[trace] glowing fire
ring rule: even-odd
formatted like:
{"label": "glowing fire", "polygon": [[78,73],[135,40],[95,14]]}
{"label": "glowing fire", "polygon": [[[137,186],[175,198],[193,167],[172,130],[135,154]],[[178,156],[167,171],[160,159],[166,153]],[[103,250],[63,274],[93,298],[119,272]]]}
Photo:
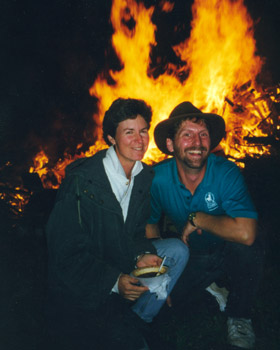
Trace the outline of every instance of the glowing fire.
{"label": "glowing fire", "polygon": [[30,193],[26,190],[23,189],[19,187],[15,187],[17,188],[10,188],[9,191],[3,192],[0,193],[0,200],[4,200],[8,205],[11,211],[15,214],[21,214],[23,211],[25,206],[28,202],[29,201]]}
{"label": "glowing fire", "polygon": [[[254,81],[262,66],[262,59],[255,55],[255,44],[252,20],[247,12],[242,0],[233,1],[225,0],[195,0],[192,9],[193,17],[190,37],[172,49],[185,62],[185,66],[180,68],[170,64],[166,67],[166,72],[154,79],[150,65],[151,47],[156,45],[155,36],[156,27],[152,22],[154,7],[147,8],[134,0],[113,0],[111,12],[111,20],[114,30],[112,44],[123,68],[118,71],[109,70],[109,75],[115,84],[109,84],[102,73],[98,76],[90,90],[90,94],[98,98],[98,113],[94,118],[98,126],[95,131],[96,143],[85,153],[75,157],[66,156],[51,169],[47,168],[48,159],[43,151],[38,154],[30,171],[39,173],[45,187],[58,187],[64,175],[65,166],[78,157],[89,156],[106,146],[102,140],[101,129],[103,115],[113,101],[119,97],[141,98],[151,105],[153,110],[153,119],[150,132],[151,140],[145,159],[147,163],[161,160],[165,157],[156,147],[152,136],[155,125],[160,121],[168,117],[169,113],[178,103],[188,100],[205,112],[214,112],[223,116],[227,126],[227,139],[222,141],[221,146],[228,157],[236,160],[248,154],[257,156],[270,151],[268,146],[251,146],[243,137],[250,135],[256,136],[267,135],[266,126],[273,123],[268,117],[270,113],[269,99],[260,99],[260,91]],[[172,11],[174,5],[166,1],[161,1],[161,10],[167,12]],[[47,179],[49,172],[56,177],[56,184],[50,183]],[[186,79],[182,81],[181,72],[185,72]]]}

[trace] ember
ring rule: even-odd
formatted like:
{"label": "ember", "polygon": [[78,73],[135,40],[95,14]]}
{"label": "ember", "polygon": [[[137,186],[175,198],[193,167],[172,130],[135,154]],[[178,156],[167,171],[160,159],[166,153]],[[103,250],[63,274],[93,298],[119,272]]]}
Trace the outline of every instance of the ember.
{"label": "ember", "polygon": [[8,205],[12,213],[16,214],[21,214],[23,211],[25,206],[28,202],[31,194],[28,190],[22,189],[18,187],[14,188],[7,187],[3,187],[2,190],[3,191],[0,195],[0,200],[4,200]]}

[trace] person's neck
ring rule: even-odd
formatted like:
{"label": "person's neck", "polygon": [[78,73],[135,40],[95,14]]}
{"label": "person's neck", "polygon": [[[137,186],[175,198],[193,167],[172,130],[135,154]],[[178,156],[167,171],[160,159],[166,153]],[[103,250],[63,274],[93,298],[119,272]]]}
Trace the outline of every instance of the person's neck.
{"label": "person's neck", "polygon": [[127,160],[119,156],[118,151],[117,153],[116,149],[114,145],[114,149],[121,165],[124,171],[127,178],[128,179],[130,180],[131,178],[132,170],[136,162],[137,161],[133,161]]}
{"label": "person's neck", "polygon": [[178,175],[180,180],[193,195],[195,191],[198,186],[202,181],[204,177],[206,170],[206,163],[202,168],[198,169],[189,168],[188,166],[183,163],[179,162],[176,158],[176,162],[178,171]]}
{"label": "person's neck", "polygon": [[126,175],[127,179],[131,180],[129,179],[131,179],[132,170],[135,164],[135,162],[133,163],[129,163],[123,164],[121,163],[122,166]]}

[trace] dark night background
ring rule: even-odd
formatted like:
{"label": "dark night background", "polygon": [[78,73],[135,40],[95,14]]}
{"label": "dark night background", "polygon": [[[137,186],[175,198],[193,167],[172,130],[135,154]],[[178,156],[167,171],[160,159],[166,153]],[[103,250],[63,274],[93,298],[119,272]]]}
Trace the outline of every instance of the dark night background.
{"label": "dark night background", "polygon": [[[96,102],[94,98],[89,96],[88,89],[93,83],[98,73],[106,68],[118,68],[118,63],[110,44],[112,29],[109,21],[111,5],[111,1],[91,0],[69,1],[1,0],[1,94],[0,133],[1,140],[0,155],[0,169],[8,160],[13,164],[24,167],[32,165],[32,158],[42,146],[53,162],[62,156],[65,150],[73,154],[78,143],[83,142],[86,150],[94,141],[91,134],[94,127],[92,115],[95,110]],[[272,85],[280,82],[280,55],[279,40],[280,26],[279,22],[280,4],[278,0],[248,0],[244,2],[255,23],[255,34],[258,54],[267,60],[261,78],[264,83]],[[164,62],[175,60],[171,47],[189,36],[192,0],[176,0],[174,10],[167,14],[159,10],[159,1],[145,0],[146,5],[157,5],[153,19],[157,26],[156,38],[159,45],[152,51],[152,62],[156,61],[157,56],[161,56],[161,65],[158,69],[164,68]],[[175,25],[180,29],[175,33],[174,29]]]}
{"label": "dark night background", "polygon": [[[33,164],[32,157],[37,154],[41,145],[54,164],[66,151],[75,154],[76,145],[83,142],[85,151],[94,141],[92,135],[94,128],[92,116],[96,108],[96,100],[87,93],[98,74],[109,67],[118,69],[119,65],[110,43],[112,28],[109,21],[111,6],[111,0],[55,0],[0,0],[0,43],[1,47],[0,64],[1,77],[0,82],[0,186],[16,181]],[[45,335],[42,309],[45,292],[46,254],[43,227],[54,194],[42,191],[33,201],[23,217],[10,216],[5,203],[0,201],[0,342],[0,350],[50,350],[44,347]],[[260,214],[260,230],[267,238],[267,256],[265,272],[254,312],[254,322],[258,340],[257,350],[279,350],[280,339],[279,308],[280,269],[279,258],[280,243],[278,238],[280,185],[280,151],[275,156],[247,161],[244,174]],[[226,350],[225,321],[212,297],[207,296],[190,318],[188,313],[182,313],[180,321],[172,318],[163,327],[162,335],[157,335],[157,345],[151,349],[172,350]],[[279,43],[280,23],[280,0],[246,0],[245,4],[255,23],[255,36],[258,54],[267,60],[259,79],[264,85],[272,86],[280,83],[280,47]],[[171,47],[189,36],[192,0],[174,0],[175,6],[171,13],[162,13],[159,8],[160,1],[144,0],[147,6],[156,5],[153,20],[157,26],[156,38],[158,45],[152,50],[152,63],[161,56],[161,65],[155,70],[158,74],[168,61],[177,62]],[[169,346],[158,345],[161,336]],[[12,163],[11,167],[4,166],[8,162]],[[174,32],[175,25],[180,29]]]}

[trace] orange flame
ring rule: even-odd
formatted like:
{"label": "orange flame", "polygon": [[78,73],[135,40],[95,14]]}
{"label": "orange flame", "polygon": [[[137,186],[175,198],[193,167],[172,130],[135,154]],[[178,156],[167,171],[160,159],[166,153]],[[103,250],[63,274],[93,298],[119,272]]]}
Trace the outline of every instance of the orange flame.
{"label": "orange flame", "polygon": [[[114,100],[119,97],[141,98],[153,107],[153,118],[150,132],[151,140],[149,148],[144,160],[148,163],[166,158],[157,148],[152,137],[154,128],[157,123],[166,118],[174,107],[181,102],[188,100],[205,112],[213,112],[223,116],[227,126],[227,137],[221,144],[225,153],[229,158],[238,159],[250,154],[257,156],[270,151],[268,146],[252,146],[243,138],[249,135],[258,136],[267,134],[267,125],[271,125],[270,114],[270,98],[261,100],[255,81],[263,63],[260,57],[255,55],[256,50],[253,29],[253,22],[241,0],[232,1],[228,0],[195,0],[192,9],[193,16],[191,34],[189,38],[172,49],[185,64],[182,69],[171,64],[167,67],[166,72],[156,78],[152,76],[150,57],[152,47],[156,45],[155,36],[156,27],[152,20],[154,7],[147,8],[140,2],[133,0],[113,0],[111,12],[111,20],[114,30],[112,44],[123,68],[118,71],[109,70],[109,75],[114,84],[109,84],[102,73],[98,76],[90,90],[90,94],[98,98],[98,113],[94,118],[98,126],[95,131],[97,142],[85,153],[73,158],[65,157],[51,171],[57,178],[57,187],[64,175],[64,167],[78,157],[91,155],[106,146],[102,140],[101,125],[104,114]],[[35,160],[35,164],[31,171],[36,171],[44,180],[50,170],[45,171],[46,162],[44,153],[39,153]],[[172,11],[174,5],[166,1],[161,1],[161,11]],[[188,78],[183,81],[178,78],[183,69]],[[45,181],[45,187],[54,186]]]}
{"label": "orange flame", "polygon": [[[242,0],[234,2],[213,0],[209,1],[196,0],[193,5],[193,17],[191,34],[189,39],[173,48],[178,57],[186,63],[185,70],[189,72],[188,78],[182,83],[178,78],[178,71],[175,66],[169,65],[167,71],[156,79],[148,75],[150,60],[150,47],[155,44],[155,27],[151,19],[154,8],[146,9],[142,3],[138,4],[132,0],[125,1],[115,0],[113,4],[111,17],[115,32],[112,38],[113,45],[124,68],[119,72],[110,71],[110,75],[116,83],[110,87],[100,74],[90,90],[91,94],[98,97],[100,114],[96,116],[100,125],[104,112],[117,97],[130,97],[141,98],[148,102],[153,108],[153,122],[151,130],[151,137],[156,124],[163,119],[167,118],[170,111],[180,102],[188,100],[206,112],[214,112],[224,116],[229,134],[228,141],[222,143],[225,153],[235,158],[242,158],[248,151],[248,147],[245,151],[240,146],[237,151],[234,144],[230,144],[233,138],[231,134],[236,125],[236,116],[225,104],[225,99],[234,100],[234,88],[243,84],[249,80],[254,81],[261,68],[262,62],[260,58],[255,55],[255,41],[253,37],[253,23],[244,6]],[[243,113],[238,122],[239,127],[246,123],[244,130],[238,138],[240,142],[243,135],[247,135],[248,131],[255,133],[258,124],[262,119],[256,116],[247,115],[247,120]],[[157,149],[152,139],[145,161],[159,160],[164,157]],[[136,23],[132,31],[125,24],[132,17]],[[253,153],[267,152],[267,149],[260,150],[250,149]]]}

